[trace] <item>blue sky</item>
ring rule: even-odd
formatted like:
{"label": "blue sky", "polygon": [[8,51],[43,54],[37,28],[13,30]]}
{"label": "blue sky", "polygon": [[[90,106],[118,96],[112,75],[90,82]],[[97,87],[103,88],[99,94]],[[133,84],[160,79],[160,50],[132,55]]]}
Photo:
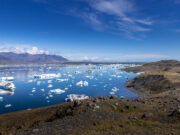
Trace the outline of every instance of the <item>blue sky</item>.
{"label": "blue sky", "polygon": [[180,0],[0,0],[0,52],[13,47],[17,50],[24,48],[27,50],[34,46],[42,50],[44,50],[67,57],[71,60],[83,60],[106,61],[153,61],[163,59],[180,59]]}

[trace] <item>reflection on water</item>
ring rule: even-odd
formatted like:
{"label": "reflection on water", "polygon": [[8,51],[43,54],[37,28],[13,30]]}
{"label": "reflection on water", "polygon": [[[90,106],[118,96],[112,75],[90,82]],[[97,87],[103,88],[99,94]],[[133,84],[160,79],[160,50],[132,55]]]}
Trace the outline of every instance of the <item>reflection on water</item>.
{"label": "reflection on water", "polygon": [[[123,68],[129,66],[135,66],[137,65],[118,64],[114,65],[26,65],[0,66],[0,77],[7,77],[11,76],[15,78],[13,82],[16,88],[14,91],[8,91],[0,89],[0,113],[12,112],[14,111],[27,109],[39,107],[56,104],[63,103],[68,95],[75,94],[80,95],[85,94],[83,95],[91,97],[100,96],[104,96],[117,95],[118,97],[122,97],[130,99],[139,97],[137,94],[130,91],[124,87],[127,80],[133,78],[137,76],[137,74],[130,73],[120,70]],[[58,74],[58,76],[49,78],[34,78],[35,75],[41,75],[44,74]]]}
{"label": "reflection on water", "polygon": [[0,95],[14,95],[14,91],[9,91],[1,89],[0,90]]}

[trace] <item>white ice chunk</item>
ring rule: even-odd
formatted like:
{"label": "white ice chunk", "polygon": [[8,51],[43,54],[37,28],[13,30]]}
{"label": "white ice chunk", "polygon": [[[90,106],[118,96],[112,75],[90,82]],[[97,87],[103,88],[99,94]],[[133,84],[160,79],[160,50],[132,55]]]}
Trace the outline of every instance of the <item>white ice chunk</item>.
{"label": "white ice chunk", "polygon": [[88,86],[88,82],[86,81],[84,81],[84,86]]}
{"label": "white ice chunk", "polygon": [[88,82],[86,81],[80,81],[76,83],[76,85],[82,87],[84,84],[84,86],[88,86]]}
{"label": "white ice chunk", "polygon": [[44,90],[46,89],[41,89],[42,92],[46,91]]}
{"label": "white ice chunk", "polygon": [[3,97],[0,97],[0,102],[4,101],[3,100]]}
{"label": "white ice chunk", "polygon": [[0,89],[7,90],[15,91],[13,90],[15,90],[15,86],[12,82],[2,81],[0,83]]}
{"label": "white ice chunk", "polygon": [[40,85],[41,83],[41,81],[37,81],[37,85]]}
{"label": "white ice chunk", "polygon": [[37,91],[35,90],[34,88],[32,91],[33,93]]}
{"label": "white ice chunk", "polygon": [[119,89],[116,87],[115,86],[112,90],[113,92],[117,92]]}
{"label": "white ice chunk", "polygon": [[75,94],[71,94],[66,96],[68,97],[64,100],[67,102],[71,102],[77,100],[81,100],[88,99],[90,97],[83,95],[85,94],[79,95]]}
{"label": "white ice chunk", "polygon": [[83,81],[80,81],[76,83],[76,85],[82,87],[83,85]]}
{"label": "white ice chunk", "polygon": [[76,74],[80,74],[82,72],[78,71],[75,71]]}
{"label": "white ice chunk", "polygon": [[4,105],[6,106],[4,107],[8,108],[12,106],[11,104]]}
{"label": "white ice chunk", "polygon": [[54,86],[51,84],[48,85],[49,89],[50,88]]}
{"label": "white ice chunk", "polygon": [[46,79],[55,78],[61,77],[61,74],[44,74],[40,75],[35,75],[34,78],[42,79]]}
{"label": "white ice chunk", "polygon": [[14,79],[14,77],[1,77],[0,80],[3,81],[13,81]]}
{"label": "white ice chunk", "polygon": [[60,94],[64,93],[65,91],[66,90],[57,89],[53,89],[55,90],[50,90],[51,93]]}
{"label": "white ice chunk", "polygon": [[52,80],[48,80],[48,83],[52,83]]}
{"label": "white ice chunk", "polygon": [[28,83],[31,83],[35,80],[28,80]]}
{"label": "white ice chunk", "polygon": [[68,79],[58,79],[55,81],[61,82],[68,81]]}
{"label": "white ice chunk", "polygon": [[115,92],[110,92],[111,95],[115,95]]}
{"label": "white ice chunk", "polygon": [[50,98],[54,96],[53,95],[49,95]]}
{"label": "white ice chunk", "polygon": [[14,95],[14,91],[11,91],[7,90],[9,91],[0,89],[0,95]]}

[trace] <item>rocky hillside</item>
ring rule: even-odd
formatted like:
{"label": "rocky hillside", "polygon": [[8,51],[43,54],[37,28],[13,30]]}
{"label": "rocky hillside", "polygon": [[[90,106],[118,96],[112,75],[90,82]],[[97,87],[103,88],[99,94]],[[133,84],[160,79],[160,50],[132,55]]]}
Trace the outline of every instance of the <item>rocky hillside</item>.
{"label": "rocky hillside", "polygon": [[180,134],[180,123],[179,119],[180,117],[180,113],[176,105],[177,105],[179,101],[174,99],[169,100],[168,96],[162,100],[162,98],[150,98],[145,101],[141,99],[134,100],[130,100],[120,99],[114,96],[110,97],[102,97],[92,98],[82,101],[76,101],[69,103],[42,108],[26,111],[22,111],[8,114],[0,115],[0,134],[5,135],[13,134],[20,135],[47,135],[51,134],[64,135],[111,135],[150,135],[154,134],[163,135],[168,135],[172,134],[176,135]]}
{"label": "rocky hillside", "polygon": [[65,62],[69,61],[67,59],[61,56],[54,55],[40,54],[34,54],[34,55],[26,53],[22,54],[12,53],[13,52],[3,53],[1,51],[0,56],[0,64],[13,63],[52,63]]}
{"label": "rocky hillside", "polygon": [[145,64],[142,66],[131,68],[125,69],[126,71],[137,72],[146,72],[133,79],[128,81],[126,85],[129,88],[136,91],[136,92],[141,93],[152,94],[156,94],[161,93],[167,91],[180,90],[180,62],[178,61],[170,60],[172,61],[161,61],[153,63]]}
{"label": "rocky hillside", "polygon": [[180,64],[180,62],[175,60],[164,60],[162,61],[161,61],[150,63],[143,64],[142,66],[134,67],[125,69],[125,71],[130,72],[151,72],[166,71],[170,71],[179,72],[180,74],[180,68],[179,70]]}

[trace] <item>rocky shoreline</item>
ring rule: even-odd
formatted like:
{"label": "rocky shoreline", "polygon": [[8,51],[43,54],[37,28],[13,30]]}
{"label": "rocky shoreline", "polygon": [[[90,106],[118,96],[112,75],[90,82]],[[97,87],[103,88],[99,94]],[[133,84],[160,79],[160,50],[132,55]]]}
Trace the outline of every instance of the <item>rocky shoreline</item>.
{"label": "rocky shoreline", "polygon": [[132,100],[120,99],[115,96],[107,97],[99,97],[91,98],[81,101],[77,101],[46,107],[30,110],[23,111],[0,115],[0,135],[7,135],[11,134],[24,135],[41,135],[39,134],[47,135],[51,134],[66,135],[122,135],[150,135],[154,134],[163,135],[180,135],[180,61],[161,61],[156,63],[145,64],[142,66],[124,69],[129,72],[145,72],[134,79],[127,82],[126,86],[141,95],[139,99]]}

